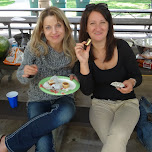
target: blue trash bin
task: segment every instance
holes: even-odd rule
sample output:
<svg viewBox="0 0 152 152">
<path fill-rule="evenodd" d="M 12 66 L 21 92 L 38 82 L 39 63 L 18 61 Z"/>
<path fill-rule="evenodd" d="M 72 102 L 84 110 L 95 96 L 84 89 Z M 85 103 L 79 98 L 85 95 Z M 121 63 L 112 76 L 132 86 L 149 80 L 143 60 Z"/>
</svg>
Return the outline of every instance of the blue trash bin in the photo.
<svg viewBox="0 0 152 152">
<path fill-rule="evenodd" d="M 66 3 L 65 0 L 51 0 L 51 1 L 53 5 L 54 6 L 55 6 L 59 8 L 65 8 L 66 7 Z"/>
<path fill-rule="evenodd" d="M 87 4 L 88 5 L 90 1 L 91 0 L 76 0 L 76 7 L 79 8 L 85 8 Z M 77 12 L 77 16 L 81 16 L 83 14 L 81 12 Z"/>
</svg>

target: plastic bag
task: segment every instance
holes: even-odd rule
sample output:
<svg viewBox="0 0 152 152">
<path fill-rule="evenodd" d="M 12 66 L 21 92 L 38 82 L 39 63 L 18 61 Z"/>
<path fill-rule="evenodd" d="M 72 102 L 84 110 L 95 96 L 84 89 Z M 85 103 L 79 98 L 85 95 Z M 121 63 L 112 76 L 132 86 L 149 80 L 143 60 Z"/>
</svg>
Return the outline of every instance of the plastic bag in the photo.
<svg viewBox="0 0 152 152">
<path fill-rule="evenodd" d="M 136 56 L 136 59 L 152 59 L 152 52 L 149 51 L 149 49 L 145 51 L 141 54 L 137 54 Z"/>
<path fill-rule="evenodd" d="M 17 47 L 12 47 L 8 53 L 8 54 L 4 61 L 3 62 L 4 64 L 11 65 L 17 65 L 18 66 L 19 64 L 20 66 L 23 60 L 24 53 Z"/>
<path fill-rule="evenodd" d="M 137 59 L 138 65 L 140 67 L 147 68 L 148 69 L 152 69 L 152 61 L 151 60 Z"/>
</svg>

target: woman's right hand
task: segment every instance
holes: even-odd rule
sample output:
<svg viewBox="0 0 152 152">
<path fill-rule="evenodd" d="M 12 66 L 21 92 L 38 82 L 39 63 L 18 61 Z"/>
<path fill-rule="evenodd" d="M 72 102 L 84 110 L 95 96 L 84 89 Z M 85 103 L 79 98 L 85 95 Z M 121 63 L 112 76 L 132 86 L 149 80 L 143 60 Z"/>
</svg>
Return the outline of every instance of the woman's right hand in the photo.
<svg viewBox="0 0 152 152">
<path fill-rule="evenodd" d="M 90 45 L 86 47 L 86 51 L 84 48 L 84 44 L 87 43 L 85 41 L 81 43 L 77 43 L 75 47 L 75 52 L 78 59 L 80 63 L 88 63 L 89 56 L 90 46 Z"/>
<path fill-rule="evenodd" d="M 23 73 L 22 77 L 26 77 L 27 78 L 32 75 L 33 76 L 37 74 L 38 70 L 38 69 L 37 65 L 33 64 L 34 65 L 25 65 L 24 70 L 24 75 Z"/>
</svg>

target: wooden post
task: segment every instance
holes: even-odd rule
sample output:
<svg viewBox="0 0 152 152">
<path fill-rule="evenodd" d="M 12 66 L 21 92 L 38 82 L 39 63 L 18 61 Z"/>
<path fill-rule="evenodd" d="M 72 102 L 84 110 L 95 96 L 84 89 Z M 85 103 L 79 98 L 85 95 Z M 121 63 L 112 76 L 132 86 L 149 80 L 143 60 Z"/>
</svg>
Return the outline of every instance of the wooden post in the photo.
<svg viewBox="0 0 152 152">
<path fill-rule="evenodd" d="M 49 0 L 39 0 L 38 4 L 39 8 L 47 8 L 49 5 Z"/>
</svg>

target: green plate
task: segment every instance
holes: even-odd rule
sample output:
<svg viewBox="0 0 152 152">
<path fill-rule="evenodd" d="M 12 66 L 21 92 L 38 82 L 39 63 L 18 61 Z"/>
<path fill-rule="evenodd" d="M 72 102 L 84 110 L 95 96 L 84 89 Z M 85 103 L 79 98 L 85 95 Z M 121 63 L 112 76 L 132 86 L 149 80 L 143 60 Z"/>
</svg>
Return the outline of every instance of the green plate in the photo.
<svg viewBox="0 0 152 152">
<path fill-rule="evenodd" d="M 47 77 L 43 79 L 39 82 L 39 88 L 44 92 L 48 94 L 55 95 L 66 95 L 71 94 L 77 91 L 80 87 L 80 86 L 79 82 L 73 79 L 72 82 L 69 77 L 61 76 L 57 76 L 59 80 L 61 83 L 64 82 L 68 82 L 70 86 L 69 89 L 71 90 L 66 91 L 68 90 L 63 89 L 56 91 L 58 90 L 53 90 L 44 88 L 43 84 L 49 80 L 50 80 L 51 77 Z"/>
</svg>

